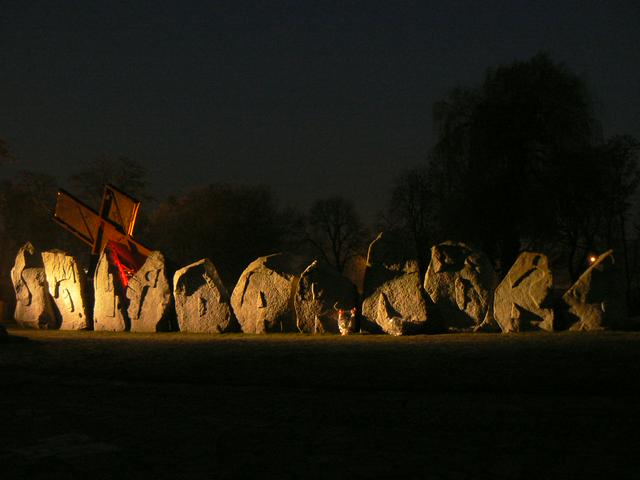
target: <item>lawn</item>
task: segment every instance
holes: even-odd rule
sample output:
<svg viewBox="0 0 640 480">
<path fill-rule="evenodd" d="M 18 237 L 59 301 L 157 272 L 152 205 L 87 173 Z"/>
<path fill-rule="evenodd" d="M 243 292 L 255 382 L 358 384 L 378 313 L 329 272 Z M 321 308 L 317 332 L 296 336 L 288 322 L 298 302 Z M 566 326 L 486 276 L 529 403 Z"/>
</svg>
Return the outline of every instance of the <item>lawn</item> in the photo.
<svg viewBox="0 0 640 480">
<path fill-rule="evenodd" d="M 44 331 L 9 328 L 12 341 L 0 344 L 0 478 L 349 478 L 505 479 L 640 478 L 640 333 L 468 334 L 405 337 L 375 336 L 238 335 L 150 334 Z"/>
</svg>

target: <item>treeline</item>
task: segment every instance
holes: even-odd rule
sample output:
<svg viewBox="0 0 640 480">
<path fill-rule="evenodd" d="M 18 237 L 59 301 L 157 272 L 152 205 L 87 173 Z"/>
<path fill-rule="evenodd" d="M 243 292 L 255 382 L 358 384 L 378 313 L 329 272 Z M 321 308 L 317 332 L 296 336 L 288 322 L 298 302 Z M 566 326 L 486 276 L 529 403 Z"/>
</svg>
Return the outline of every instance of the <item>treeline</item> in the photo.
<svg viewBox="0 0 640 480">
<path fill-rule="evenodd" d="M 72 192 L 92 206 L 98 206 L 104 183 L 113 183 L 146 203 L 135 236 L 153 248 L 161 250 L 178 266 L 208 256 L 216 265 L 227 286 L 231 288 L 243 269 L 256 257 L 283 250 L 316 258 L 353 278 L 375 233 L 380 230 L 394 233 L 398 257 L 417 258 L 424 272 L 428 264 L 429 246 L 450 239 L 474 244 L 487 253 L 500 273 L 505 273 L 521 250 L 538 250 L 547 253 L 556 271 L 565 272 L 568 283 L 585 269 L 587 255 L 614 248 L 617 261 L 624 263 L 631 314 L 640 306 L 640 246 L 638 239 L 636 192 L 640 176 L 638 164 L 639 140 L 627 135 L 605 138 L 594 114 L 593 99 L 584 80 L 544 53 L 527 60 L 489 69 L 480 85 L 455 88 L 432 108 L 438 139 L 424 165 L 401 172 L 393 182 L 386 207 L 374 225 L 364 225 L 348 198 L 340 197 L 317 199 L 306 212 L 280 204 L 269 187 L 210 184 L 161 199 L 151 199 L 146 169 L 133 159 L 100 157 L 69 177 Z M 88 263 L 86 248 L 50 220 L 58 179 L 32 172 L 24 172 L 0 185 L 0 267 L 2 299 L 11 302 L 13 293 L 7 278 L 18 248 L 29 239 L 40 249 L 62 248 Z M 6 144 L 0 142 L 0 158 L 6 163 L 14 156 Z"/>
</svg>

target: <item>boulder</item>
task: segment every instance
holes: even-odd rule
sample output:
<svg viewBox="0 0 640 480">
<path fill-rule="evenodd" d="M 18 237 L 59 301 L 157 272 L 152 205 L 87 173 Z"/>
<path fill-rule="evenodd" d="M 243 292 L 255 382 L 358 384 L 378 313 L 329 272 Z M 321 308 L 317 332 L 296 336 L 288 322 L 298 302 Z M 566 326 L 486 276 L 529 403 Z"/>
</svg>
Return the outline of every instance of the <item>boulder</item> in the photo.
<svg viewBox="0 0 640 480">
<path fill-rule="evenodd" d="M 57 327 L 57 321 L 47 283 L 45 271 L 40 255 L 36 255 L 36 251 L 32 243 L 28 242 L 18 252 L 14 266 L 11 271 L 11 277 L 16 295 L 16 305 L 14 317 L 19 326 L 44 329 Z"/>
<path fill-rule="evenodd" d="M 365 292 L 362 306 L 363 330 L 374 332 L 381 330 L 392 335 L 401 335 L 427 332 L 428 320 L 427 305 L 422 290 L 417 261 L 408 261 L 403 265 L 379 266 L 368 268 L 365 274 L 365 285 L 370 286 Z M 371 328 L 372 323 L 375 327 Z"/>
<path fill-rule="evenodd" d="M 178 270 L 173 276 L 173 287 L 176 313 L 179 330 L 185 332 L 212 333 L 222 333 L 232 330 L 235 322 L 230 303 L 229 295 L 221 280 L 215 267 L 209 259 L 203 259 Z"/>
<path fill-rule="evenodd" d="M 494 291 L 497 284 L 496 274 L 488 258 L 482 253 L 462 243 L 452 242 L 444 242 L 431 248 L 431 259 L 425 276 L 424 287 L 433 303 L 437 306 L 444 328 L 453 331 L 475 331 L 489 329 L 495 324 L 492 313 Z"/>
<path fill-rule="evenodd" d="M 170 331 L 173 311 L 172 306 L 172 293 L 167 274 L 164 255 L 158 251 L 152 251 L 142 266 L 129 280 L 125 295 L 130 302 L 127 310 L 132 332 L 147 332 Z"/>
<path fill-rule="evenodd" d="M 291 332 L 297 331 L 295 317 L 294 298 L 299 276 L 306 265 L 299 258 L 286 254 L 279 253 L 255 259 L 242 273 L 232 293 L 231 302 L 234 312 L 243 332 L 248 333 Z"/>
<path fill-rule="evenodd" d="M 97 331 L 124 331 L 129 329 L 130 325 L 126 309 L 126 301 L 124 293 L 120 284 L 117 280 L 118 276 L 116 268 L 109 263 L 107 252 L 103 252 L 100 256 L 94 275 L 94 295 L 93 328 Z"/>
<path fill-rule="evenodd" d="M 370 244 L 367 260 L 367 267 L 365 272 L 362 311 L 362 330 L 374 333 L 381 330 L 392 335 L 399 335 L 425 332 L 428 327 L 428 316 L 426 300 L 423 293 L 417 260 L 407 260 L 400 263 L 394 263 L 398 258 L 388 258 L 385 254 L 388 248 L 382 233 Z"/>
<path fill-rule="evenodd" d="M 42 258 L 49 291 L 60 314 L 61 320 L 59 328 L 63 330 L 79 330 L 91 328 L 90 320 L 87 316 L 86 279 L 84 272 L 79 267 L 75 258 L 60 250 L 43 251 Z"/>
<path fill-rule="evenodd" d="M 301 275 L 298 282 L 294 300 L 297 327 L 300 332 L 307 333 L 341 333 L 338 316 L 339 310 L 350 311 L 358 306 L 359 297 L 355 285 L 333 269 L 321 265 L 316 261 L 307 267 Z"/>
<path fill-rule="evenodd" d="M 545 254 L 531 252 L 522 252 L 495 291 L 494 300 L 494 317 L 503 332 L 517 332 L 538 329 L 549 331 L 554 331 L 554 311 L 548 304 L 553 285 L 553 277 L 548 265 L 548 260 Z"/>
<path fill-rule="evenodd" d="M 626 325 L 627 314 L 625 306 L 625 285 L 622 271 L 615 262 L 613 251 L 610 250 L 597 257 L 596 261 L 586 270 L 562 297 L 563 301 L 568 307 L 568 326 L 570 330 L 604 330 L 622 328 Z"/>
</svg>

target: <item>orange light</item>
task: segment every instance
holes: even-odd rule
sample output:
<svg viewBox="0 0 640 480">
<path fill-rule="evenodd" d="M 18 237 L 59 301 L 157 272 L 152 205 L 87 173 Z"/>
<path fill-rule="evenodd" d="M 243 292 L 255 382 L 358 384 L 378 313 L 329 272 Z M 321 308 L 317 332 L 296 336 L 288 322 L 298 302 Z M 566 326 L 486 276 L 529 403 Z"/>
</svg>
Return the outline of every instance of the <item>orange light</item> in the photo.
<svg viewBox="0 0 640 480">
<path fill-rule="evenodd" d="M 593 264 L 594 263 L 596 262 L 597 258 L 597 257 L 592 255 L 592 256 L 589 257 L 589 262 Z"/>
</svg>

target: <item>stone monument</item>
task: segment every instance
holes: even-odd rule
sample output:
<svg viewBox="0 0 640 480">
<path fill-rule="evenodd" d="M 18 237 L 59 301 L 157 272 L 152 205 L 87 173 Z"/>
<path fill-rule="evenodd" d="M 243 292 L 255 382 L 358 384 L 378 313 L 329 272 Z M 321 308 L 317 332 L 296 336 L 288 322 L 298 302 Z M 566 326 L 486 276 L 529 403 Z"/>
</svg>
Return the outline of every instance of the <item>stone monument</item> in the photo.
<svg viewBox="0 0 640 480">
<path fill-rule="evenodd" d="M 494 318 L 504 333 L 538 329 L 549 331 L 554 331 L 554 311 L 548 303 L 553 286 L 553 277 L 548 265 L 548 260 L 545 254 L 531 252 L 522 252 L 495 291 L 494 302 Z"/>
<path fill-rule="evenodd" d="M 178 270 L 173 276 L 173 288 L 178 327 L 181 332 L 213 333 L 223 333 L 233 330 L 236 323 L 233 314 L 228 293 L 221 280 L 215 267 L 209 259 L 203 259 Z"/>
<path fill-rule="evenodd" d="M 248 333 L 293 332 L 297 331 L 294 306 L 294 297 L 299 277 L 305 266 L 300 258 L 286 254 L 279 253 L 257 258 L 242 273 L 232 293 L 231 302 L 234 312 L 243 332 Z"/>
<path fill-rule="evenodd" d="M 167 273 L 164 256 L 158 251 L 153 251 L 148 255 L 146 260 L 142 266 L 129 280 L 126 292 L 126 296 L 129 302 L 127 311 L 131 326 L 131 332 L 155 332 L 171 330 L 172 310 L 172 294 Z"/>
<path fill-rule="evenodd" d="M 432 301 L 437 307 L 444 322 L 444 327 L 451 331 L 474 331 L 490 329 L 495 325 L 493 318 L 493 297 L 497 282 L 496 274 L 488 258 L 481 252 L 473 249 L 465 244 L 448 241 L 432 247 L 431 252 L 431 260 L 425 276 L 424 287 Z"/>
<path fill-rule="evenodd" d="M 54 301 L 60 316 L 61 321 L 59 326 L 60 330 L 75 330 L 90 329 L 91 323 L 87 315 L 86 280 L 84 272 L 79 266 L 75 258 L 59 250 L 41 252 L 49 291 Z"/>
<path fill-rule="evenodd" d="M 126 310 L 126 299 L 122 285 L 118 281 L 118 273 L 116 268 L 109 263 L 107 256 L 107 252 L 103 252 L 100 256 L 94 274 L 94 299 L 93 328 L 97 331 L 124 331 L 130 329 L 130 324 Z"/>
<path fill-rule="evenodd" d="M 417 260 L 403 260 L 396 258 L 387 258 L 384 233 L 380 233 L 369 246 L 364 281 L 364 287 L 362 307 L 362 329 L 374 333 L 381 330 L 391 335 L 400 335 L 426 332 L 428 327 L 428 316 L 426 299 L 423 293 Z"/>
<path fill-rule="evenodd" d="M 45 271 L 41 256 L 36 254 L 36 250 L 31 243 L 27 242 L 18 252 L 14 266 L 11 271 L 11 277 L 16 295 L 16 305 L 14 317 L 19 326 L 32 328 L 49 329 L 57 327 L 57 321 L 47 283 Z"/>
<path fill-rule="evenodd" d="M 622 328 L 626 325 L 627 317 L 624 294 L 624 280 L 622 272 L 613 255 L 613 251 L 609 250 L 596 258 L 595 260 L 562 297 L 563 300 L 568 307 L 569 329 L 586 331 L 591 330 L 604 330 Z"/>
</svg>

